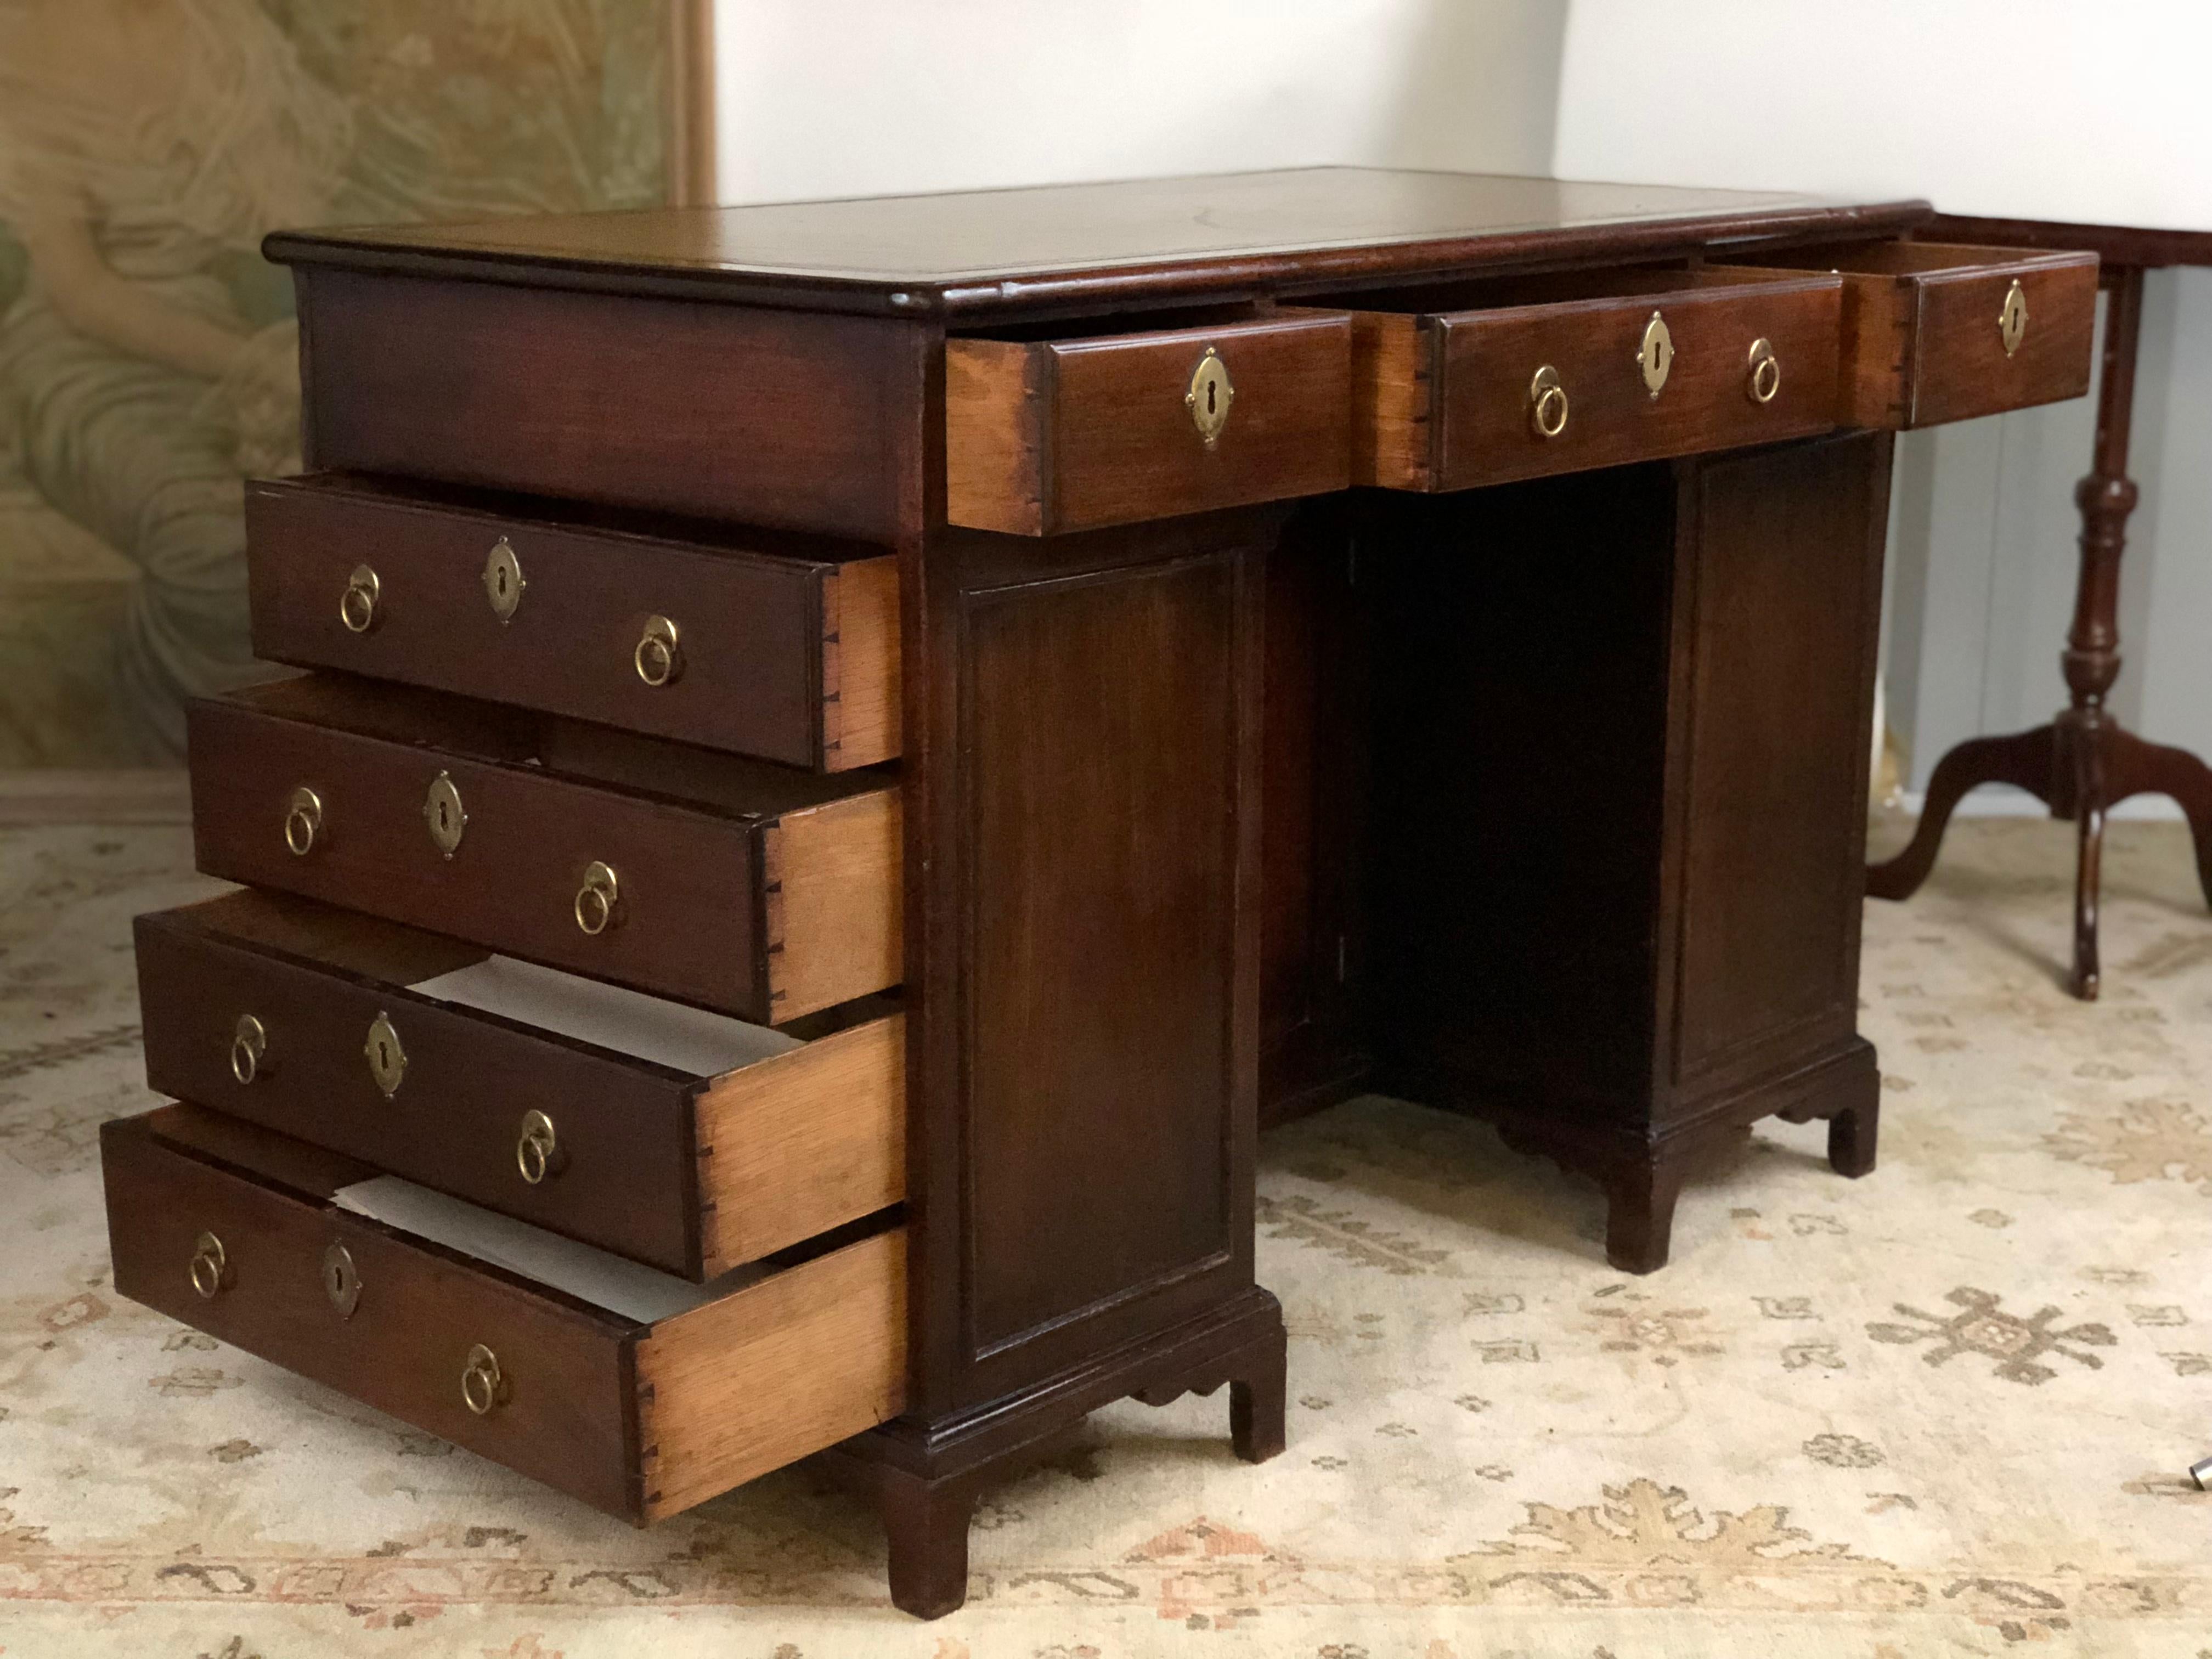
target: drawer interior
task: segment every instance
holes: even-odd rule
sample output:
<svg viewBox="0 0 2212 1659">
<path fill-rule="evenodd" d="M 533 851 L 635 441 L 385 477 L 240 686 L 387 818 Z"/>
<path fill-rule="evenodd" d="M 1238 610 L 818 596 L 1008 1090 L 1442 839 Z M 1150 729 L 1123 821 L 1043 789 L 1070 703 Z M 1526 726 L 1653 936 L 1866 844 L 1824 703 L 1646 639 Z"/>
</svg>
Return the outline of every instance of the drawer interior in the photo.
<svg viewBox="0 0 2212 1659">
<path fill-rule="evenodd" d="M 1427 315 L 1489 312 L 1696 292 L 1788 281 L 1798 273 L 1729 266 L 1689 268 L 1679 264 L 1630 268 L 1559 271 L 1463 279 L 1322 295 L 1300 302 L 1326 308 L 1398 315 Z"/>
<path fill-rule="evenodd" d="M 746 819 L 767 820 L 881 790 L 896 778 L 896 767 L 866 768 L 842 774 L 818 774 L 556 716 L 329 672 L 297 676 L 226 694 L 216 701 L 273 718 L 496 764 L 523 767 L 583 784 L 648 793 L 675 803 Z"/>
<path fill-rule="evenodd" d="M 699 1218 L 683 1263 L 703 1278 L 900 1200 L 904 1194 L 903 1021 L 895 998 L 876 995 L 771 1029 L 302 898 L 251 888 L 140 921 L 150 1079 L 157 1088 L 232 1109 L 377 1161 L 411 1178 L 592 1237 L 577 1182 L 611 1190 L 674 1170 L 646 1200 L 666 1206 L 674 1233 L 687 1206 Z M 391 1022 L 413 1053 L 404 1098 L 377 1099 L 358 1048 L 371 1011 Z M 525 1101 L 542 1109 L 559 1164 L 533 1182 L 517 1184 L 514 1144 Z M 239 1018 L 257 1020 L 258 1090 L 225 1075 Z M 653 1152 L 635 1143 L 651 1136 L 681 1138 Z"/>
<path fill-rule="evenodd" d="M 597 1504 L 647 1520 L 672 1514 L 895 1416 L 904 1399 L 904 1229 L 881 1215 L 816 1239 L 702 1287 L 658 1274 L 426 1194 L 412 1198 L 366 1166 L 219 1115 L 182 1104 L 106 1126 L 102 1144 L 118 1291 Z M 393 1225 L 379 1215 L 414 1220 L 443 1238 Z M 653 1312 L 646 1318 L 602 1304 L 606 1299 Z M 515 1269 L 540 1267 L 557 1283 Z"/>
<path fill-rule="evenodd" d="M 1757 269 L 1908 277 L 1959 272 L 1995 271 L 2038 264 L 2072 262 L 2075 256 L 2043 254 L 2015 248 L 1898 240 L 1877 240 L 1803 246 L 1774 252 L 1742 256 L 1729 268 L 1733 270 Z"/>
</svg>

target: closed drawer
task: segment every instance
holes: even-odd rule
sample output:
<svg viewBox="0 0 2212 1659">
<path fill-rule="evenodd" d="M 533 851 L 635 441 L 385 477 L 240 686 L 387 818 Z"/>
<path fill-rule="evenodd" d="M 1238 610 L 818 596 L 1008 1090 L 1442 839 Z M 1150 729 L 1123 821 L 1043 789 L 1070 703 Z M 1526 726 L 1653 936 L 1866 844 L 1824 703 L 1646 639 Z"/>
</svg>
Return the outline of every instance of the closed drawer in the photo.
<svg viewBox="0 0 2212 1659">
<path fill-rule="evenodd" d="M 181 1105 L 103 1127 L 102 1153 L 115 1288 L 120 1294 L 612 1513 L 647 1521 L 666 1516 L 875 1425 L 902 1408 L 905 1316 L 903 1228 L 896 1227 L 806 1256 L 796 1252 L 718 1299 L 648 1323 L 627 1318 L 334 1206 L 332 1194 L 374 1170 L 242 1122 Z"/>
<path fill-rule="evenodd" d="M 1836 425 L 1841 282 L 1834 276 L 1660 270 L 1577 274 L 1461 283 L 1355 299 L 1355 481 L 1417 491 L 1451 489 L 1816 434 Z"/>
<path fill-rule="evenodd" d="M 1350 324 L 1341 313 L 1304 313 L 1292 316 L 1151 331 L 1036 340 L 957 338 L 945 345 L 947 517 L 955 526 L 1029 535 L 1054 534 L 1342 489 L 1348 481 Z"/>
<path fill-rule="evenodd" d="M 801 766 L 835 771 L 884 761 L 899 753 L 897 574 L 895 557 L 839 543 L 754 536 L 708 544 L 713 528 L 694 526 L 690 540 L 548 519 L 551 503 L 510 513 L 485 510 L 461 498 L 329 474 L 247 484 L 246 514 L 253 643 L 258 657 L 301 665 L 337 668 L 568 715 Z"/>
<path fill-rule="evenodd" d="M 694 1280 L 705 1279 L 896 1203 L 904 1196 L 903 1015 L 866 1001 L 786 1035 L 503 958 L 448 939 L 286 896 L 251 890 L 137 920 L 136 939 L 148 1077 L 151 1088 L 242 1117 L 575 1239 Z"/>
<path fill-rule="evenodd" d="M 2089 386 L 2099 268 L 2096 255 L 1907 242 L 1881 242 L 1789 251 L 1759 259 L 1760 266 L 1838 271 L 1844 283 L 1844 419 L 1849 424 L 1882 430 L 1929 426 L 2081 396 Z"/>
<path fill-rule="evenodd" d="M 877 770 L 822 776 L 434 694 L 327 675 L 303 677 L 193 703 L 187 718 L 197 855 L 204 872 L 333 902 L 542 963 L 773 1025 L 885 988 L 901 979 L 900 802 L 896 780 Z"/>
<path fill-rule="evenodd" d="M 314 469 L 413 478 L 889 543 L 900 532 L 902 478 L 896 458 L 917 381 L 910 324 L 897 320 L 645 295 L 572 291 L 544 271 L 501 270 L 521 283 L 338 269 L 309 261 L 295 269 L 302 343 L 302 452 Z M 280 235 L 270 246 L 284 260 L 298 244 Z"/>
</svg>

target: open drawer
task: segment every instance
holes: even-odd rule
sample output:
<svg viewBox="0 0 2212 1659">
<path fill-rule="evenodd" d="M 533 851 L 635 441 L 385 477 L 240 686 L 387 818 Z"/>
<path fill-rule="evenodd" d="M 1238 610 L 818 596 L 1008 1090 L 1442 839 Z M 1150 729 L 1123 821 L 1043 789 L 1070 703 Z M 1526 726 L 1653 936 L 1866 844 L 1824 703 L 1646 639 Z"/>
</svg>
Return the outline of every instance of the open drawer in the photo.
<svg viewBox="0 0 2212 1659">
<path fill-rule="evenodd" d="M 1453 489 L 1815 434 L 1835 425 L 1841 283 L 1833 276 L 1647 269 L 1469 280 L 1328 299 L 1354 309 L 1354 482 L 1406 489 Z"/>
<path fill-rule="evenodd" d="M 2099 262 L 2094 253 L 2024 252 L 2018 249 L 1888 240 L 1798 249 L 1759 257 L 1747 268 L 1836 272 L 1844 284 L 1844 423 L 1877 429 L 1925 427 L 2081 396 L 2090 384 Z"/>
<path fill-rule="evenodd" d="M 775 1031 L 501 957 L 452 939 L 279 894 L 251 890 L 137 919 L 136 940 L 149 1083 L 155 1091 L 216 1108 L 676 1275 L 703 1280 L 893 1204 L 904 1196 L 903 1015 L 872 999 Z"/>
<path fill-rule="evenodd" d="M 774 1025 L 886 988 L 902 979 L 898 784 L 874 769 L 823 776 L 500 707 L 332 674 L 265 684 L 191 704 L 188 721 L 196 854 L 204 872 L 306 896 L 466 939 L 496 951 Z"/>
<path fill-rule="evenodd" d="M 896 757 L 900 747 L 897 562 L 881 548 L 541 501 L 332 474 L 247 482 L 245 507 L 255 655 L 303 666 L 328 667 L 506 702 L 800 766 L 836 772 Z"/>
<path fill-rule="evenodd" d="M 103 1126 L 101 1154 L 117 1292 L 609 1511 L 646 1522 L 665 1516 L 873 1426 L 902 1409 L 905 1345 L 904 1227 L 824 1239 L 743 1276 L 725 1293 L 651 1321 L 621 1315 L 338 1206 L 337 1194 L 377 1175 L 366 1166 L 221 1115 L 177 1105 Z"/>
<path fill-rule="evenodd" d="M 988 337 L 957 337 L 945 343 L 947 519 L 956 526 L 1033 536 L 1055 534 L 1340 490 L 1347 484 L 1349 325 L 1342 313 L 1304 313 L 1212 319 L 1194 325 L 1083 330 L 1076 324 Z"/>
</svg>

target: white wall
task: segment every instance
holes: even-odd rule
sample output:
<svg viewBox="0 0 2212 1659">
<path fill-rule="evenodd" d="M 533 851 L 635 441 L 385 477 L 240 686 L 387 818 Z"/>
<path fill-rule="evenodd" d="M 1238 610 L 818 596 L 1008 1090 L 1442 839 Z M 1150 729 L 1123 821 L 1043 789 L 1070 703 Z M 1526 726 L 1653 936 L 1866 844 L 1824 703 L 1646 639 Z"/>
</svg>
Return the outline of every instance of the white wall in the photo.
<svg viewBox="0 0 2212 1659">
<path fill-rule="evenodd" d="M 785 200 L 1338 162 L 1545 172 L 1550 159 L 1565 0 L 717 0 L 719 194 L 726 201 Z"/>
<path fill-rule="evenodd" d="M 2212 227 L 2212 94 L 2200 90 L 2212 52 L 2212 4 L 2197 0 L 715 0 L 720 186 L 723 200 L 780 200 L 1328 162 L 1364 162 L 1931 198 L 1953 211 Z M 2057 656 L 2074 585 L 2073 482 L 2086 468 L 2092 412 L 2087 401 L 1909 436 L 1900 444 L 1889 660 L 1890 718 L 1911 744 L 1914 787 L 1953 741 L 2039 722 L 2063 701 Z M 2144 493 L 2124 570 L 2120 712 L 2152 736 L 2212 750 L 2212 271 L 2154 275 L 2147 303 L 2136 449 Z"/>
<path fill-rule="evenodd" d="M 2212 6 L 2191 0 L 1574 0 L 1563 46 L 1555 170 L 1562 175 L 1928 198 L 1951 212 L 2212 229 L 2212 103 L 2201 69 L 2212 53 Z M 1911 787 L 1962 737 L 2040 724 L 2065 700 L 2057 656 L 2070 614 L 2078 526 L 2071 491 L 2087 465 L 2094 407 L 2089 399 L 1911 435 L 1900 441 L 1893 528 L 1887 690 L 1891 723 L 1911 746 Z M 2154 273 L 2146 297 L 2132 470 L 2144 489 L 2123 569 L 2121 715 L 2148 735 L 2212 754 L 2212 654 L 2203 645 L 2212 600 L 2212 270 Z"/>
</svg>

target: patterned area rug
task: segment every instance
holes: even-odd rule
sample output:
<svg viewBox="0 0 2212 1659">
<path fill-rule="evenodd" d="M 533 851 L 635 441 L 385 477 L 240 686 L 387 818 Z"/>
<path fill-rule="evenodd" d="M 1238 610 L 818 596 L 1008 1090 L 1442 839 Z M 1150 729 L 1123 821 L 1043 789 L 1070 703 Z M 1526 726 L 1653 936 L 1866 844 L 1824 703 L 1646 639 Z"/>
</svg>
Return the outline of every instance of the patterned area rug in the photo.
<svg viewBox="0 0 2212 1659">
<path fill-rule="evenodd" d="M 1881 1169 L 1856 1185 L 1826 1170 L 1818 1127 L 1771 1126 L 1681 1200 L 1671 1268 L 1641 1281 L 1607 1270 L 1594 1187 L 1511 1154 L 1474 1123 L 1382 1098 L 1356 1102 L 1277 1133 L 1264 1146 L 1260 1267 L 1291 1324 L 1291 1450 L 1255 1471 L 1228 1453 L 1225 1397 L 1100 1413 L 1076 1451 L 997 1494 L 979 1516 L 969 1607 L 927 1627 L 888 1609 L 873 1518 L 803 1467 L 650 1530 L 633 1530 L 114 1297 L 99 1214 L 94 1126 L 143 1103 L 127 917 L 198 892 L 181 830 L 12 831 L 0 846 L 0 1651 L 9 1659 L 286 1659 L 448 1654 L 489 1659 L 1115 1659 L 1161 1653 L 1314 1659 L 1698 1659 L 2005 1654 L 2212 1656 L 2212 1501 L 2184 1473 L 2212 1447 L 2212 940 L 2178 824 L 2121 824 L 2108 859 L 2106 1000 L 2077 1006 L 2056 982 L 2068 927 L 2069 833 L 2043 822 L 1962 824 L 1934 884 L 1910 907 L 1869 907 L 1864 1017 L 1887 1074 Z"/>
</svg>

